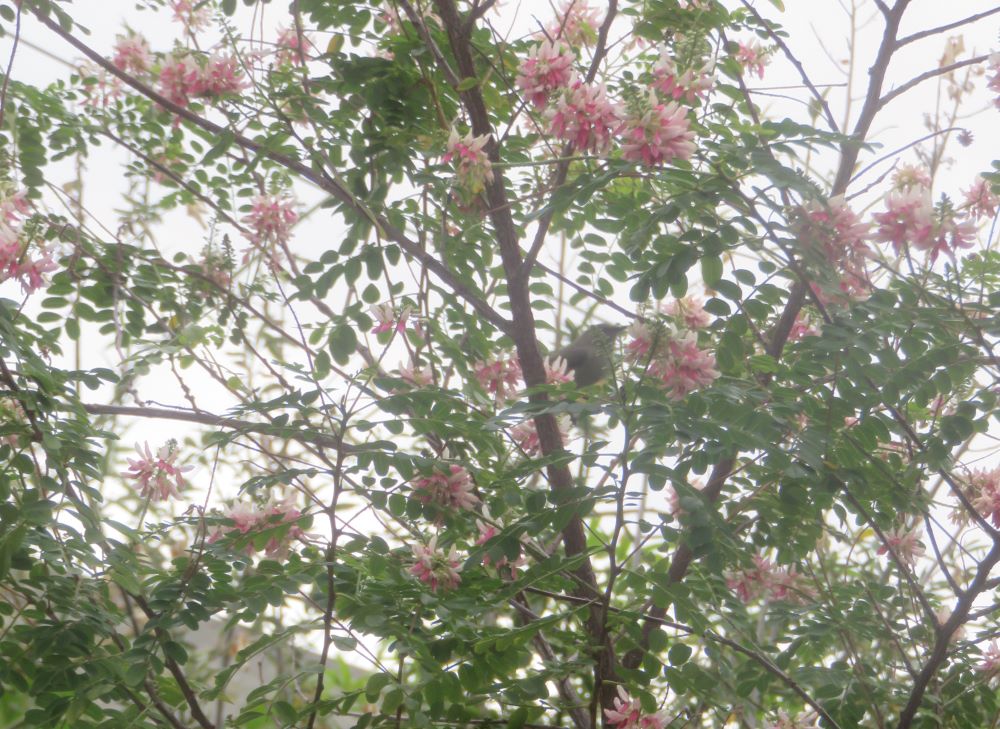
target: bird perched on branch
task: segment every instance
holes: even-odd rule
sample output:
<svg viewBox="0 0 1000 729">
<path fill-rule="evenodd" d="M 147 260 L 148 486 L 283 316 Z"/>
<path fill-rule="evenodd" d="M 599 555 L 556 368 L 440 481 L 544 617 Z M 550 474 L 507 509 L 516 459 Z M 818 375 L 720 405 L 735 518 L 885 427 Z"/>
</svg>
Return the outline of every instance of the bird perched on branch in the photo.
<svg viewBox="0 0 1000 729">
<path fill-rule="evenodd" d="M 611 372 L 613 364 L 612 357 L 614 342 L 617 337 L 626 327 L 620 325 L 598 324 L 588 328 L 572 342 L 552 355 L 552 359 L 562 359 L 566 361 L 567 371 L 573 372 L 575 384 L 579 387 L 583 387 L 597 383 L 607 378 Z"/>
</svg>

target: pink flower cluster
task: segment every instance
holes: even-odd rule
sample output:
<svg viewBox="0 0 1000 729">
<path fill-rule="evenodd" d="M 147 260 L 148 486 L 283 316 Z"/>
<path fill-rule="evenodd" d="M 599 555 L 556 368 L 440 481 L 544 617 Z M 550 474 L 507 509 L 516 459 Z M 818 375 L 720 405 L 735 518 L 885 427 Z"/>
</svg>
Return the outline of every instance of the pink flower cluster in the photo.
<svg viewBox="0 0 1000 729">
<path fill-rule="evenodd" d="M 697 336 L 694 332 L 667 326 L 660 328 L 654 332 L 648 324 L 638 322 L 629 328 L 629 340 L 625 346 L 626 355 L 633 361 L 645 367 L 648 374 L 660 380 L 667 390 L 668 397 L 675 400 L 681 399 L 696 389 L 710 385 L 720 374 L 717 370 L 714 355 L 698 346 Z"/>
<path fill-rule="evenodd" d="M 78 68 L 78 74 L 83 82 L 84 105 L 93 108 L 105 108 L 113 101 L 122 96 L 122 81 L 117 77 L 92 63 L 85 63 Z"/>
<path fill-rule="evenodd" d="M 370 310 L 377 322 L 371 333 L 378 334 L 394 331 L 400 335 L 405 331 L 411 310 L 410 306 L 406 305 L 397 313 L 395 307 L 390 303 L 384 303 L 372 306 Z"/>
<path fill-rule="evenodd" d="M 663 305 L 662 310 L 664 314 L 675 319 L 680 326 L 692 330 L 703 329 L 711 323 L 710 315 L 704 310 L 702 302 L 697 298 L 688 296 L 679 299 L 675 299 Z"/>
<path fill-rule="evenodd" d="M 538 108 L 546 106 L 552 93 L 568 86 L 573 76 L 572 68 L 575 58 L 572 50 L 558 41 L 553 42 L 546 40 L 530 48 L 527 56 L 520 64 L 516 81 L 517 86 L 522 90 L 531 104 Z"/>
<path fill-rule="evenodd" d="M 272 245 L 279 247 L 287 243 L 291 236 L 291 230 L 298 219 L 294 200 L 278 195 L 256 195 L 251 201 L 251 208 L 248 214 L 241 219 L 250 229 L 250 241 L 258 246 Z"/>
<path fill-rule="evenodd" d="M 653 88 L 667 98 L 676 101 L 684 100 L 689 103 L 694 103 L 709 92 L 714 85 L 713 70 L 710 65 L 705 65 L 699 68 L 689 68 L 680 73 L 668 51 L 664 49 L 652 69 L 653 79 Z"/>
<path fill-rule="evenodd" d="M 430 473 L 414 479 L 411 483 L 415 499 L 426 504 L 434 504 L 447 510 L 471 510 L 479 503 L 479 499 L 473 492 L 474 485 L 468 471 L 460 466 L 452 464 L 443 470 L 437 467 L 433 468 Z"/>
<path fill-rule="evenodd" d="M 513 563 L 505 556 L 494 562 L 489 555 L 484 553 L 483 558 L 483 565 L 487 567 L 492 566 L 499 570 L 505 569 L 511 576 L 515 576 L 518 568 L 524 564 L 525 560 L 523 552 Z M 503 527 L 503 523 L 490 524 L 478 519 L 476 525 L 479 535 L 475 543 L 476 546 L 482 546 L 498 535 Z M 491 518 L 488 510 L 484 506 L 483 515 L 487 520 Z"/>
<path fill-rule="evenodd" d="M 988 677 L 992 677 L 1000 673 L 1000 647 L 994 640 L 987 648 L 983 655 L 983 660 L 977 665 L 976 669 Z"/>
<path fill-rule="evenodd" d="M 960 218 L 950 206 L 942 205 L 936 212 L 932 204 L 929 189 L 921 186 L 916 186 L 903 191 L 890 192 L 886 200 L 887 211 L 873 215 L 878 227 L 875 236 L 876 240 L 892 244 L 897 254 L 907 246 L 928 252 L 932 262 L 942 251 L 953 256 L 956 249 L 970 247 L 976 232 L 975 226 L 971 220 Z"/>
<path fill-rule="evenodd" d="M 973 507 L 986 519 L 992 521 L 995 526 L 1000 527 L 1000 467 L 989 471 L 983 470 L 976 470 L 971 472 L 967 480 L 970 490 L 970 501 Z"/>
<path fill-rule="evenodd" d="M 494 178 L 490 160 L 484 149 L 488 139 L 487 135 L 473 137 L 471 132 L 461 137 L 453 127 L 448 140 L 447 151 L 443 158 L 444 162 L 454 162 L 459 183 L 463 189 L 473 194 L 477 194 L 483 191 L 485 185 L 492 182 Z"/>
<path fill-rule="evenodd" d="M 546 384 L 551 385 L 560 385 L 572 382 L 574 381 L 574 376 L 568 368 L 568 364 L 565 358 L 558 357 L 548 358 L 544 361 L 544 367 L 546 378 Z"/>
<path fill-rule="evenodd" d="M 793 600 L 808 592 L 801 584 L 801 580 L 794 567 L 780 568 L 774 565 L 767 559 L 759 555 L 753 555 L 753 568 L 732 572 L 727 578 L 727 585 L 745 604 L 759 598 L 766 600 Z"/>
<path fill-rule="evenodd" d="M 867 241 L 869 226 L 860 219 L 847 204 L 843 196 L 837 195 L 824 202 L 812 201 L 803 206 L 795 226 L 796 235 L 802 244 L 818 252 L 836 275 L 840 291 L 851 299 L 864 294 L 869 288 L 866 266 L 871 254 Z M 821 295 L 821 300 L 829 298 Z"/>
<path fill-rule="evenodd" d="M 219 527 L 210 537 L 209 542 L 213 543 L 224 537 L 237 537 L 287 524 L 291 525 L 281 538 L 277 535 L 273 536 L 264 547 L 265 556 L 272 557 L 284 552 L 291 540 L 306 536 L 296 522 L 302 515 L 301 511 L 294 506 L 293 499 L 290 497 L 281 501 L 270 500 L 261 507 L 241 502 L 234 505 L 224 516 L 234 522 L 233 527 L 225 526 Z M 252 556 L 256 550 L 252 540 L 245 549 L 247 555 Z"/>
<path fill-rule="evenodd" d="M 915 527 L 909 531 L 902 528 L 897 528 L 884 533 L 885 541 L 877 550 L 877 554 L 882 555 L 888 554 L 890 546 L 900 560 L 908 564 L 913 565 L 919 557 L 924 554 L 924 549 L 919 540 L 919 529 Z"/>
<path fill-rule="evenodd" d="M 118 35 L 114 49 L 113 64 L 122 71 L 138 75 L 148 72 L 152 65 L 152 57 L 149 46 L 145 38 L 135 33 L 131 33 L 126 36 Z"/>
<path fill-rule="evenodd" d="M 522 377 L 521 367 L 518 360 L 514 358 L 504 360 L 493 358 L 477 363 L 474 367 L 473 373 L 477 381 L 494 399 L 498 405 L 515 396 L 519 390 Z"/>
<path fill-rule="evenodd" d="M 429 586 L 432 592 L 455 589 L 461 582 L 460 572 L 461 564 L 457 557 L 456 547 L 453 545 L 447 554 L 437 548 L 437 534 L 426 545 L 414 544 L 411 549 L 415 560 L 409 571 L 425 584 Z"/>
<path fill-rule="evenodd" d="M 159 82 L 159 89 L 161 94 L 179 106 L 186 107 L 193 98 L 214 98 L 237 93 L 243 90 L 247 85 L 236 58 L 232 56 L 212 55 L 201 67 L 192 56 L 175 56 L 161 67 Z"/>
<path fill-rule="evenodd" d="M 310 55 L 315 49 L 312 43 L 302 34 L 302 51 L 300 55 L 300 36 L 294 27 L 280 30 L 276 42 L 275 60 L 278 65 L 298 65 L 304 60 L 309 61 Z"/>
<path fill-rule="evenodd" d="M 538 455 L 541 451 L 540 441 L 534 421 L 535 420 L 529 419 L 518 424 L 510 429 L 510 437 L 521 451 L 530 458 Z M 567 430 L 567 423 L 562 419 L 557 419 L 557 425 L 561 438 L 565 443 Z"/>
<path fill-rule="evenodd" d="M 136 442 L 135 449 L 139 455 L 139 459 L 126 459 L 129 466 L 128 470 L 120 475 L 126 478 L 134 479 L 141 496 L 153 500 L 166 500 L 172 496 L 179 497 L 179 491 L 184 485 L 184 473 L 193 469 L 193 466 L 177 466 L 175 462 L 179 454 L 175 441 L 170 441 L 156 451 L 154 456 L 147 442 L 143 448 Z"/>
<path fill-rule="evenodd" d="M 759 79 L 763 78 L 765 66 L 770 62 L 770 53 L 757 41 L 747 41 L 738 43 L 738 49 L 735 55 L 735 59 L 743 68 L 746 73 L 756 75 Z"/>
<path fill-rule="evenodd" d="M 41 245 L 33 246 L 25 229 L 25 223 L 31 211 L 31 206 L 24 191 L 18 191 L 0 196 L 0 282 L 17 277 L 25 294 L 32 293 L 45 284 L 43 275 L 59 268 L 50 255 Z"/>
<path fill-rule="evenodd" d="M 558 94 L 555 101 L 546 113 L 550 134 L 573 144 L 578 151 L 604 152 L 610 147 L 612 136 L 618 133 L 621 127 L 619 107 L 608 99 L 606 90 L 603 84 L 588 85 L 579 80 L 575 80 Z"/>
<path fill-rule="evenodd" d="M 989 71 L 992 75 L 988 80 L 988 88 L 996 94 L 994 101 L 995 106 L 1000 110 L 1000 53 L 994 53 L 988 58 L 989 67 Z"/>
<path fill-rule="evenodd" d="M 622 148 L 623 159 L 641 162 L 646 166 L 656 166 L 669 162 L 675 158 L 689 160 L 695 150 L 694 135 L 689 126 L 686 109 L 675 102 L 661 103 L 651 90 L 647 100 L 637 111 L 626 119 L 624 126 L 624 140 Z"/>
<path fill-rule="evenodd" d="M 189 32 L 197 31 L 207 26 L 210 20 L 210 9 L 209 5 L 198 0 L 170 0 L 170 5 L 174 13 L 173 17 L 175 21 L 182 23 Z"/>
<path fill-rule="evenodd" d="M 995 217 L 1000 206 L 1000 198 L 992 190 L 990 182 L 981 176 L 977 176 L 972 186 L 965 193 L 965 206 L 971 216 L 977 221 L 983 218 L 988 219 Z"/>
<path fill-rule="evenodd" d="M 433 373 L 430 367 L 426 365 L 422 366 L 414 361 L 407 365 L 398 368 L 398 373 L 399 377 L 409 384 L 415 387 L 424 387 L 433 383 Z"/>
<path fill-rule="evenodd" d="M 550 37 L 564 41 L 572 47 L 589 46 L 597 40 L 597 33 L 601 23 L 597 9 L 590 6 L 586 0 L 564 0 L 558 12 L 556 18 L 547 29 L 547 33 Z"/>
<path fill-rule="evenodd" d="M 607 725 L 616 727 L 616 729 L 665 729 L 668 723 L 667 717 L 661 712 L 653 714 L 649 714 L 644 711 L 639 700 L 631 697 L 622 685 L 618 685 L 618 696 L 614 699 L 613 708 L 604 710 Z"/>
</svg>

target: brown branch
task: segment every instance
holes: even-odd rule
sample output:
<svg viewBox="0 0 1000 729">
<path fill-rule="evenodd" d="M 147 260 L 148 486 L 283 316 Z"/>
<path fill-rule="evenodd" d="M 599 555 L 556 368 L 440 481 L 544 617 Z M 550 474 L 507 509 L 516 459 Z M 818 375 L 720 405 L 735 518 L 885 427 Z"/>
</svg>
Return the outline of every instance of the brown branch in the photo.
<svg viewBox="0 0 1000 729">
<path fill-rule="evenodd" d="M 950 64 L 939 68 L 930 70 L 915 77 L 900 86 L 885 94 L 878 102 L 878 109 L 882 108 L 892 100 L 922 82 L 931 78 L 942 75 L 967 66 L 985 62 L 990 56 L 986 54 Z"/>
<path fill-rule="evenodd" d="M 368 221 L 387 238 L 398 245 L 409 256 L 417 260 L 436 275 L 456 294 L 467 301 L 481 316 L 505 333 L 510 334 L 511 324 L 484 301 L 469 287 L 457 279 L 451 270 L 409 238 L 384 216 L 375 213 L 349 191 L 345 184 L 336 179 L 334 170 L 327 172 L 319 171 L 290 156 L 270 149 L 232 130 L 217 124 L 169 100 L 146 84 L 121 70 L 87 45 L 60 27 L 57 23 L 36 10 L 35 15 L 40 22 L 105 70 L 119 78 L 140 93 L 181 118 L 204 130 L 221 137 L 230 136 L 236 144 L 250 152 L 267 158 L 313 183 Z"/>
<path fill-rule="evenodd" d="M 928 686 L 940 665 L 945 661 L 952 635 L 965 621 L 976 598 L 987 589 L 989 575 L 991 570 L 1000 560 L 1000 540 L 995 539 L 992 548 L 979 564 L 975 577 L 969 587 L 959 598 L 954 609 L 948 619 L 937 631 L 936 641 L 931 655 L 918 675 L 911 690 L 909 700 L 901 712 L 897 729 L 908 729 L 913 725 L 913 721 Z"/>
<path fill-rule="evenodd" d="M 897 41 L 897 48 L 900 48 L 910 43 L 925 37 L 947 31 L 963 25 L 970 24 L 989 16 L 1000 12 L 1000 4 L 997 7 L 977 14 L 972 15 L 960 20 L 944 25 L 914 33 Z"/>
<path fill-rule="evenodd" d="M 291 432 L 281 426 L 276 426 L 233 418 L 219 416 L 208 412 L 161 408 L 82 403 L 83 407 L 89 414 L 164 419 L 197 423 L 213 427 L 233 429 L 238 431 L 285 438 L 299 442 L 345 452 L 360 452 L 366 449 L 362 446 L 343 443 L 336 437 L 317 433 Z"/>
<path fill-rule="evenodd" d="M 535 323 L 528 286 L 529 277 L 523 266 L 517 230 L 512 215 L 504 176 L 497 174 L 486 188 L 489 211 L 506 279 L 513 327 L 509 333 L 514 342 L 526 385 L 530 388 L 529 400 L 534 406 L 548 402 L 546 394 L 533 389 L 546 383 L 545 365 L 539 350 L 535 330 Z M 590 637 L 596 639 L 603 634 L 604 618 L 596 577 L 588 553 L 586 535 L 581 517 L 573 516 L 562 530 L 565 552 L 582 560 L 573 573 L 580 583 L 579 595 L 594 601 L 588 609 L 586 629 Z M 435 0 L 435 5 L 447 35 L 461 78 L 476 78 L 476 71 L 470 43 L 471 28 L 465 26 L 453 0 Z M 494 163 L 499 162 L 499 152 L 485 102 L 479 87 L 474 87 L 459 93 L 470 120 L 473 135 L 487 137 L 486 152 Z M 536 416 L 534 420 L 542 453 L 548 457 L 565 451 L 562 437 L 554 416 L 547 413 Z M 556 502 L 564 505 L 574 488 L 573 477 L 567 465 L 553 462 L 545 468 Z M 595 669 L 595 685 L 602 686 L 602 679 L 614 675 L 614 651 L 610 643 L 599 647 Z M 608 683 L 600 690 L 602 705 L 606 708 L 612 706 L 613 694 Z"/>
</svg>

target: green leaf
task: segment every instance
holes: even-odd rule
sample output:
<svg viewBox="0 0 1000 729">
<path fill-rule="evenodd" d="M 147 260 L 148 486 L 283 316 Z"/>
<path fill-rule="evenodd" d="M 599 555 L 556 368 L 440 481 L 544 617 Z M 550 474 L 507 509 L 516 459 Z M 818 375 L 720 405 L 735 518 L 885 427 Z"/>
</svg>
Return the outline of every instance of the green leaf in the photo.
<svg viewBox="0 0 1000 729">
<path fill-rule="evenodd" d="M 668 653 L 668 660 L 672 666 L 680 666 L 687 662 L 692 653 L 691 647 L 682 643 L 675 643 L 670 649 Z"/>
<path fill-rule="evenodd" d="M 474 77 L 466 77 L 460 81 L 456 88 L 457 92 L 464 92 L 476 87 L 479 83 L 478 79 Z"/>
<path fill-rule="evenodd" d="M 331 332 L 329 340 L 329 349 L 335 361 L 341 365 L 347 365 L 350 360 L 350 356 L 356 351 L 357 345 L 357 338 L 355 330 L 352 326 L 345 324 L 341 324 Z"/>
<path fill-rule="evenodd" d="M 723 264 L 720 256 L 703 256 L 700 261 L 703 280 L 706 285 L 710 287 L 714 287 L 716 283 L 720 281 L 723 273 Z"/>
<path fill-rule="evenodd" d="M 387 673 L 377 673 L 370 676 L 365 685 L 365 697 L 369 703 L 373 703 L 377 701 L 383 688 L 393 681 L 393 677 Z"/>
</svg>

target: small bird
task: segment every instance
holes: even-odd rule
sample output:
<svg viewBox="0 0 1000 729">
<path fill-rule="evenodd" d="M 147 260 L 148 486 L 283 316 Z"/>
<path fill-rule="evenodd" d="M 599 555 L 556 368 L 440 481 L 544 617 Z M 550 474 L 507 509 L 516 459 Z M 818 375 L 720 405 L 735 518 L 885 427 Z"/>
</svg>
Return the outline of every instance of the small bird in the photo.
<svg viewBox="0 0 1000 729">
<path fill-rule="evenodd" d="M 552 355 L 552 359 L 564 359 L 568 370 L 573 372 L 575 384 L 579 387 L 583 387 L 597 383 L 608 377 L 612 369 L 612 352 L 615 339 L 626 327 L 620 325 L 598 324 L 588 328 L 572 342 Z"/>
</svg>

